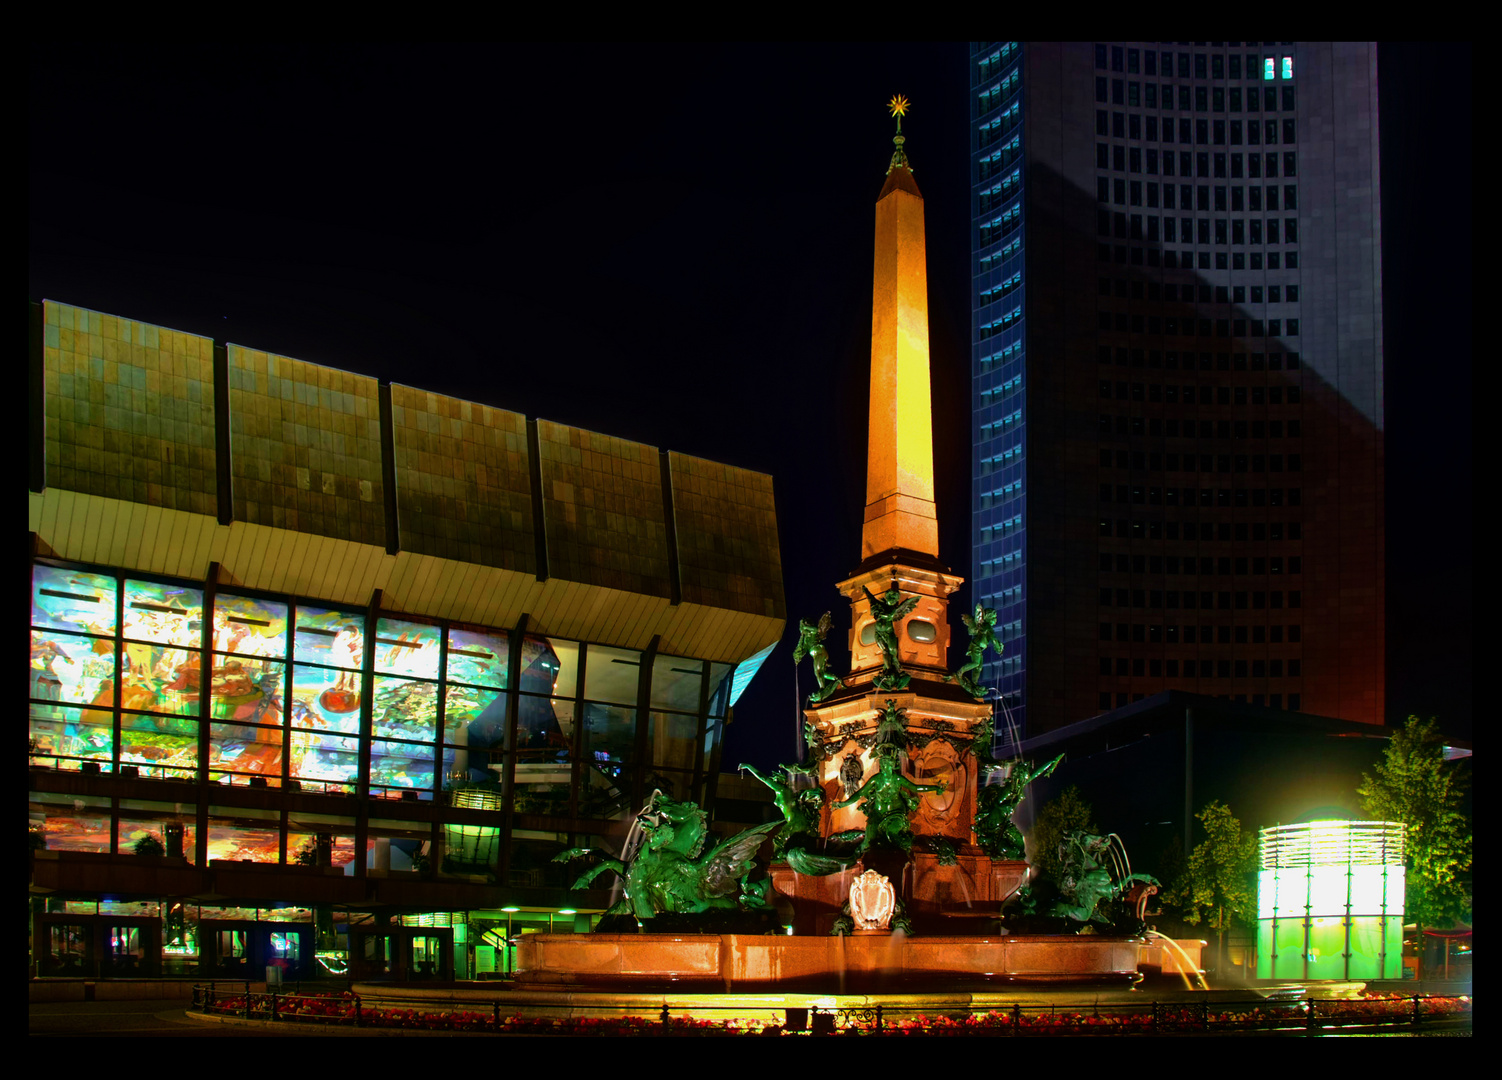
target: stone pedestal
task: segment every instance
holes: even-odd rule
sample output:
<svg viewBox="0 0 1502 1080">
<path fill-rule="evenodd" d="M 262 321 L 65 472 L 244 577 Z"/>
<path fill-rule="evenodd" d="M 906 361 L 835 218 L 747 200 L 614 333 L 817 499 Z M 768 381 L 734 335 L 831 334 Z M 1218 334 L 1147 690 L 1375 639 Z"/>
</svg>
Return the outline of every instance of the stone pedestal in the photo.
<svg viewBox="0 0 1502 1080">
<path fill-rule="evenodd" d="M 1003 904 L 1028 880 L 1029 868 L 1025 862 L 993 860 L 977 848 L 971 853 L 960 853 L 953 865 L 941 865 L 935 855 L 926 852 L 914 854 L 907 887 L 899 892 L 909 912 L 914 915 L 946 915 L 978 917 L 998 917 Z"/>
<path fill-rule="evenodd" d="M 877 852 L 842 873 L 821 877 L 798 874 L 785 863 L 777 863 L 768 868 L 774 890 L 792 905 L 794 934 L 829 934 L 848 899 L 851 881 L 870 865 L 890 877 L 909 916 L 926 919 L 946 918 L 961 926 L 972 920 L 979 922 L 999 917 L 1003 905 L 1028 879 L 1030 870 L 1026 862 L 994 860 L 975 848 L 960 852 L 954 865 L 940 865 L 937 855 L 918 851 L 906 860 L 899 851 Z"/>
<path fill-rule="evenodd" d="M 865 868 L 859 864 L 840 873 L 819 877 L 798 874 L 785 863 L 774 863 L 768 869 L 774 890 L 791 903 L 793 910 L 793 934 L 821 936 L 829 934 L 849 897 L 850 882 Z"/>
<path fill-rule="evenodd" d="M 587 987 L 647 991 L 700 989 L 727 992 L 809 992 L 844 993 L 950 991 L 1016 984 L 1064 982 L 1127 986 L 1136 981 L 1140 940 L 1097 936 L 1015 937 L 984 935 L 939 938 L 907 937 L 883 932 L 842 937 L 814 936 L 531 934 L 522 936 L 517 947 L 518 981 L 525 987 L 564 990 Z"/>
</svg>

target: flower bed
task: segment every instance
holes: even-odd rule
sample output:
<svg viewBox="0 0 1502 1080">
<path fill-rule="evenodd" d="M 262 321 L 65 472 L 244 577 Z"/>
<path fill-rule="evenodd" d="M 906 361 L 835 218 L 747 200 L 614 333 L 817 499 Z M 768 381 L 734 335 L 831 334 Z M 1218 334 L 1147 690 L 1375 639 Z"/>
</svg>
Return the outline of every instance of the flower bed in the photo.
<svg viewBox="0 0 1502 1080">
<path fill-rule="evenodd" d="M 875 1008 L 835 1011 L 840 1031 L 847 1034 L 877 1033 L 902 1036 L 1113 1035 L 1224 1032 L 1309 1028 L 1318 1030 L 1345 1027 L 1393 1026 L 1471 1018 L 1471 997 L 1372 996 L 1360 999 L 1276 1003 L 1260 1002 L 1162 1006 L 1146 1002 L 1082 1012 L 1014 1008 L 1010 1011 L 921 1013 L 906 1007 L 900 1016 L 879 1017 Z M 488 1012 L 366 1006 L 356 994 L 348 992 L 337 994 L 243 994 L 220 997 L 195 1006 L 206 1014 L 378 1028 L 511 1034 L 596 1035 L 783 1035 L 779 1022 L 740 1019 L 716 1020 L 686 1016 L 549 1018 L 502 1015 L 496 1006 Z"/>
</svg>

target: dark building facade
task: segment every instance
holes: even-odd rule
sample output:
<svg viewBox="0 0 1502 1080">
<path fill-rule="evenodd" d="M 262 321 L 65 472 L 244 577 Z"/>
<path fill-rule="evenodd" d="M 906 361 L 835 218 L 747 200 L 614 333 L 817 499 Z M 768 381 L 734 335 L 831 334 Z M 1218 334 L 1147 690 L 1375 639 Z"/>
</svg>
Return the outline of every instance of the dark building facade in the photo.
<svg viewBox="0 0 1502 1080">
<path fill-rule="evenodd" d="M 1374 43 L 1118 43 L 985 42 L 971 45 L 973 229 L 973 586 L 978 600 L 997 609 L 1006 652 L 986 670 L 1014 718 L 1035 735 L 1167 690 L 1377 724 L 1384 722 L 1383 358 L 1376 49 Z"/>
<path fill-rule="evenodd" d="M 29 784 L 34 955 L 40 975 L 178 974 L 259 976 L 275 961 L 295 977 L 334 972 L 397 977 L 471 975 L 504 968 L 503 942 L 515 928 L 573 926 L 570 868 L 551 859 L 569 847 L 618 846 L 649 792 L 712 801 L 729 709 L 784 631 L 780 560 L 771 477 L 512 412 L 48 300 L 31 308 Z"/>
</svg>

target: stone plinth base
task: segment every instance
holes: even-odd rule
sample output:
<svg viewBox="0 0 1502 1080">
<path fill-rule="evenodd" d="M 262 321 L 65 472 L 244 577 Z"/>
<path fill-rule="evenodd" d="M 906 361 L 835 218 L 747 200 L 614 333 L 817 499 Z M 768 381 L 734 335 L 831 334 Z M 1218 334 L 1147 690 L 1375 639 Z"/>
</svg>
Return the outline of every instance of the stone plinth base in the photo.
<svg viewBox="0 0 1502 1080">
<path fill-rule="evenodd" d="M 1025 862 L 993 860 L 979 851 L 959 854 L 956 863 L 943 867 L 932 853 L 914 853 L 910 864 L 900 852 L 878 853 L 889 857 L 890 863 L 876 866 L 891 879 L 910 917 L 991 920 L 1000 915 L 1002 905 L 1028 880 L 1029 868 Z M 768 868 L 774 890 L 793 904 L 793 933 L 820 937 L 832 929 L 849 895 L 850 882 L 867 864 L 859 863 L 844 872 L 820 877 L 799 874 L 780 862 Z"/>
<path fill-rule="evenodd" d="M 1027 862 L 994 860 L 979 851 L 972 854 L 959 854 L 954 864 L 944 867 L 932 853 L 915 852 L 902 895 L 911 915 L 999 915 L 1001 907 L 1028 879 L 1029 869 Z"/>
<path fill-rule="evenodd" d="M 796 935 L 823 936 L 831 930 L 849 896 L 850 882 L 864 869 L 860 864 L 839 873 L 818 877 L 798 874 L 785 863 L 777 863 L 768 868 L 774 890 L 792 904 L 793 916 L 791 924 Z"/>
<path fill-rule="evenodd" d="M 997 984 L 1059 982 L 1127 984 L 1136 979 L 1141 942 L 1137 939 L 1058 936 L 907 938 L 897 935 L 863 935 L 851 937 L 696 935 L 537 934 L 520 937 L 517 948 L 517 981 L 530 985 L 626 987 L 694 986 L 725 991 L 783 989 L 833 992 L 914 991 Z"/>
</svg>

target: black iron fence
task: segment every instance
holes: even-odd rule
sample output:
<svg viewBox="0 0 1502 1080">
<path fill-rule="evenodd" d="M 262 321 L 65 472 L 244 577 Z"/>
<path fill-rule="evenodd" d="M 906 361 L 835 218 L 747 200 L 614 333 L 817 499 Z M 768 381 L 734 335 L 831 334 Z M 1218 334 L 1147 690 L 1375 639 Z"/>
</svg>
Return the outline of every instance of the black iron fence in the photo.
<svg viewBox="0 0 1502 1080">
<path fill-rule="evenodd" d="M 1396 995 L 1348 999 L 1303 997 L 1291 1000 L 1252 997 L 1237 1000 L 1017 1003 L 1004 1007 L 929 1006 L 899 1002 L 852 1006 L 716 1005 L 714 996 L 643 1010 L 642 1006 L 580 1004 L 552 1006 L 502 997 L 461 1002 L 385 995 L 368 999 L 356 993 L 294 988 L 261 992 L 222 983 L 194 985 L 191 1010 L 204 1016 L 356 1028 L 389 1028 L 505 1034 L 610 1034 L 707 1035 L 738 1034 L 1026 1036 L 1077 1035 L 1351 1034 L 1371 1030 L 1470 1025 L 1470 996 Z"/>
</svg>

